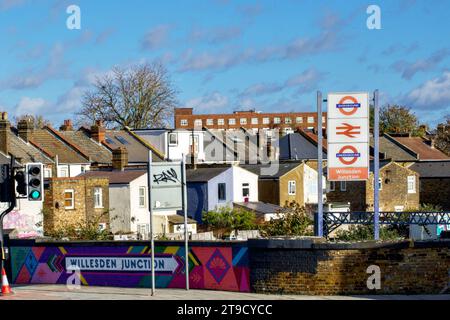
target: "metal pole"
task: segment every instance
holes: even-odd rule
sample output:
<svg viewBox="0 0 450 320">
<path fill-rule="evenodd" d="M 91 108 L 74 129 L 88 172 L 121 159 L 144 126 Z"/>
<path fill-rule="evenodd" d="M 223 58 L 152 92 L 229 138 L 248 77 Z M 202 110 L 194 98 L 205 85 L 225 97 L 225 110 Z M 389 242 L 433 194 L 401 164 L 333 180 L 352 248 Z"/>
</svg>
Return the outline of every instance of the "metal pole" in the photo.
<svg viewBox="0 0 450 320">
<path fill-rule="evenodd" d="M 317 94 L 317 118 L 318 126 L 317 124 L 318 130 L 318 144 L 317 148 L 318 152 L 318 170 L 317 168 L 318 176 L 318 209 L 317 220 L 318 218 L 317 224 L 318 228 L 317 229 L 317 236 L 323 237 L 323 187 L 322 183 L 323 161 L 323 150 L 322 146 L 323 142 L 323 138 L 322 111 L 322 105 L 323 101 L 322 96 L 322 92 L 318 91 Z"/>
<path fill-rule="evenodd" d="M 375 240 L 379 240 L 379 91 L 375 89 L 373 103 L 374 101 L 374 163 L 374 236 Z"/>
<path fill-rule="evenodd" d="M 155 292 L 155 259 L 154 228 L 153 218 L 152 191 L 152 152 L 150 149 L 148 156 L 148 166 L 147 170 L 148 178 L 148 204 L 150 216 L 150 228 L 151 248 L 151 295 L 154 296 Z"/>
<path fill-rule="evenodd" d="M 181 169 L 182 171 L 182 204 L 184 216 L 185 246 L 185 268 L 186 286 L 186 290 L 189 290 L 189 247 L 188 243 L 189 241 L 188 226 L 187 219 L 188 221 L 187 212 L 187 197 L 186 174 L 186 169 L 185 156 L 183 153 L 182 155 Z"/>
</svg>

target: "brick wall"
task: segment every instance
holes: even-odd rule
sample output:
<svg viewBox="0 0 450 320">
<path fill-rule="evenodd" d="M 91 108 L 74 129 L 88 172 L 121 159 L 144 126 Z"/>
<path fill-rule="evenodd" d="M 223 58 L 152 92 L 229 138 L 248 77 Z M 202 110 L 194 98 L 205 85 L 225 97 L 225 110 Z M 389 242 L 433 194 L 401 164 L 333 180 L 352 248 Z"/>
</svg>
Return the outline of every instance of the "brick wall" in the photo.
<svg viewBox="0 0 450 320">
<path fill-rule="evenodd" d="M 380 191 L 380 209 L 384 211 L 395 211 L 395 206 L 402 206 L 406 209 L 418 209 L 420 202 L 420 194 L 419 175 L 415 172 L 407 168 L 401 166 L 395 163 L 391 163 L 380 169 L 380 177 L 382 181 L 382 187 Z M 327 202 L 351 202 L 351 211 L 373 211 L 373 187 L 374 177 L 372 172 L 367 182 L 346 182 L 346 191 L 340 190 L 340 183 L 336 181 L 336 186 L 335 191 L 327 192 Z M 408 189 L 407 182 L 408 176 L 416 176 L 416 193 L 408 193 Z"/>
<path fill-rule="evenodd" d="M 450 260 L 450 242 L 409 243 L 381 244 L 323 244 L 305 241 L 297 241 L 297 245 L 291 241 L 275 240 L 269 240 L 264 243 L 260 241 L 249 241 L 250 280 L 253 291 L 260 293 L 319 295 L 362 294 L 439 294 L 449 282 Z M 381 273 L 381 290 L 368 290 L 367 285 L 368 276 L 367 269 L 370 265 L 376 265 L 380 267 Z"/>
<path fill-rule="evenodd" d="M 50 232 L 70 226 L 74 226 L 85 223 L 88 219 L 101 214 L 109 209 L 109 183 L 108 179 L 100 178 L 87 178 L 76 177 L 72 178 L 55 178 L 49 179 L 49 187 L 45 190 L 44 213 L 44 232 Z M 94 203 L 94 188 L 101 187 L 103 191 L 103 208 L 95 208 Z M 74 208 L 70 209 L 65 207 L 65 190 L 74 190 Z M 103 222 L 109 224 L 109 218 L 108 215 L 99 222 Z"/>
</svg>

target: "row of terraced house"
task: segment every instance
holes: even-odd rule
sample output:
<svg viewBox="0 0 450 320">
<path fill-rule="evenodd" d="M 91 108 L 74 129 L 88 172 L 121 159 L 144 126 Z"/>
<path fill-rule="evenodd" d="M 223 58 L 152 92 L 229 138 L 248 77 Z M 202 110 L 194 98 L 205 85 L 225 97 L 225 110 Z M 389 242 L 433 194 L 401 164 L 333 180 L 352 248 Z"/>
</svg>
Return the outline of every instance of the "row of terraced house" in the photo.
<svg viewBox="0 0 450 320">
<path fill-rule="evenodd" d="M 184 157 L 188 164 L 187 179 L 189 230 L 194 235 L 201 226 L 203 213 L 224 206 L 243 208 L 255 212 L 261 223 L 270 219 L 288 202 L 296 202 L 315 211 L 318 200 L 317 183 L 319 175 L 323 179 L 325 211 L 373 211 L 373 162 L 371 162 L 371 176 L 367 182 L 327 182 L 326 169 L 318 170 L 317 159 L 318 147 L 326 160 L 327 147 L 326 138 L 322 146 L 317 145 L 317 116 L 313 113 L 294 113 L 264 114 L 254 111 L 236 112 L 232 114 L 196 115 L 192 109 L 182 108 L 175 111 L 174 128 L 130 129 L 107 130 L 99 120 L 90 127 L 74 128 L 71 120 L 66 120 L 57 130 L 50 125 L 38 129 L 30 119 L 23 119 L 13 126 L 5 112 L 1 113 L 0 126 L 0 163 L 9 163 L 12 155 L 19 164 L 43 162 L 45 170 L 45 203 L 35 203 L 19 200 L 16 209 L 6 217 L 5 228 L 13 230 L 12 235 L 20 238 L 37 237 L 88 221 L 93 221 L 119 238 L 126 237 L 148 238 L 150 219 L 148 210 L 147 157 L 151 150 L 154 162 L 179 161 Z M 423 203 L 437 205 L 446 210 L 450 210 L 450 158 L 434 147 L 433 138 L 424 138 L 383 134 L 380 138 L 380 209 L 384 211 L 402 211 L 419 208 Z M 182 232 L 183 217 L 178 212 L 169 210 L 155 215 L 155 232 L 159 234 L 174 234 Z M 371 141 L 371 158 L 375 155 Z M 326 118 L 320 120 L 326 129 Z"/>
</svg>

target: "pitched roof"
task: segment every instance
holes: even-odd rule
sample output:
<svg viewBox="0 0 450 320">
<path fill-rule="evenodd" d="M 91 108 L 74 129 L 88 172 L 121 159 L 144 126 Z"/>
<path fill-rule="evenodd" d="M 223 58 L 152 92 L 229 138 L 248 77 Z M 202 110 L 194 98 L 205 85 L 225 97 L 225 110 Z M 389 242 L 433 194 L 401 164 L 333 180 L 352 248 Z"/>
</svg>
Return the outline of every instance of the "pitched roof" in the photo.
<svg viewBox="0 0 450 320">
<path fill-rule="evenodd" d="M 147 173 L 145 170 L 126 170 L 124 171 L 90 171 L 80 175 L 80 177 L 97 177 L 97 178 L 101 177 L 108 178 L 110 184 L 128 184 L 138 178 Z"/>
<path fill-rule="evenodd" d="M 237 203 L 233 203 L 239 206 L 244 207 L 247 209 L 263 214 L 274 214 L 282 212 L 286 210 L 283 207 L 276 205 L 268 203 L 260 202 L 241 202 Z"/>
<path fill-rule="evenodd" d="M 383 154 L 386 159 L 391 159 L 395 161 L 414 161 L 418 159 L 417 155 L 414 151 L 403 145 L 387 134 L 383 134 L 383 135 L 379 137 L 379 151 Z M 372 136 L 370 139 L 370 145 L 372 149 L 374 146 L 374 140 Z"/>
<path fill-rule="evenodd" d="M 74 164 L 85 163 L 89 163 L 89 159 L 81 151 L 77 150 L 66 141 L 57 134 L 56 135 L 54 129 L 46 127 L 42 129 L 36 129 L 31 133 L 31 137 L 30 142 L 42 151 L 53 158 L 57 155 L 59 163 Z"/>
<path fill-rule="evenodd" d="M 11 154 L 18 159 L 18 161 L 22 163 L 39 162 L 46 164 L 50 164 L 54 163 L 54 162 L 49 155 L 43 152 L 32 144 L 26 142 L 11 131 L 8 134 L 8 149 Z"/>
<path fill-rule="evenodd" d="M 429 145 L 427 140 L 419 137 L 394 137 L 392 138 L 413 151 L 418 154 L 420 160 L 450 160 L 450 157 L 447 156 L 442 152 L 437 149 L 433 148 Z"/>
<path fill-rule="evenodd" d="M 223 166 L 219 167 L 206 167 L 194 169 L 188 169 L 186 172 L 186 178 L 187 182 L 206 182 L 217 176 L 222 173 L 231 168 L 231 166 Z"/>
<path fill-rule="evenodd" d="M 106 146 L 112 150 L 121 147 L 125 147 L 128 151 L 128 161 L 130 164 L 135 163 L 148 163 L 148 154 L 149 150 L 153 150 L 153 156 L 152 160 L 155 162 L 161 162 L 162 158 L 154 151 L 157 149 L 152 149 L 141 140 L 137 139 L 135 135 L 130 134 L 130 132 L 125 130 L 106 130 Z"/>
<path fill-rule="evenodd" d="M 178 215 L 168 215 L 167 218 L 168 221 L 173 224 L 183 224 L 184 222 L 184 216 Z M 188 217 L 187 219 L 187 223 L 190 224 L 197 224 L 197 221 Z"/>
<path fill-rule="evenodd" d="M 428 161 L 426 162 L 417 162 L 413 164 L 413 165 L 409 167 L 411 170 L 415 171 L 419 174 L 421 178 L 450 178 L 450 161 Z"/>
<path fill-rule="evenodd" d="M 302 162 L 282 162 L 280 163 L 267 165 L 267 164 L 242 165 L 240 166 L 243 168 L 258 175 L 260 179 L 278 179 L 302 164 Z M 268 171 L 265 175 L 263 168 L 264 169 L 270 170 L 270 174 Z M 272 167 L 277 171 L 273 172 Z M 278 167 L 274 168 L 275 164 Z"/>
<path fill-rule="evenodd" d="M 280 159 L 285 160 L 304 160 L 317 159 L 317 138 L 313 138 L 314 135 L 304 133 L 295 133 L 286 135 L 281 138 L 279 143 L 280 147 Z M 324 160 L 326 157 L 326 150 L 323 150 L 323 154 Z"/>
<path fill-rule="evenodd" d="M 84 130 L 79 130 L 77 131 L 60 131 L 59 134 L 74 145 L 89 157 L 92 162 L 103 164 L 108 164 L 112 163 L 112 153 L 109 149 L 90 138 Z"/>
</svg>

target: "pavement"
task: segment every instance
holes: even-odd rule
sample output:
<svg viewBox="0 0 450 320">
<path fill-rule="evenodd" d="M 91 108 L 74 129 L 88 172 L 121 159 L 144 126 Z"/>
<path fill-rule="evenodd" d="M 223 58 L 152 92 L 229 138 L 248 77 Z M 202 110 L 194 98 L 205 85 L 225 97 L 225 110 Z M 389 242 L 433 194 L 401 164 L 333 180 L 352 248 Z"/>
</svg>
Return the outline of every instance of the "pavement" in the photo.
<svg viewBox="0 0 450 320">
<path fill-rule="evenodd" d="M 154 296 L 151 296 L 150 289 L 134 288 L 91 287 L 81 287 L 70 290 L 67 286 L 61 285 L 27 285 L 13 287 L 13 294 L 6 296 L 0 296 L 0 301 L 5 300 L 228 300 L 239 301 L 243 300 L 247 301 L 254 300 L 450 300 L 450 295 L 385 295 L 363 296 L 315 296 L 293 295 L 269 295 L 249 293 L 198 290 L 162 289 L 157 289 Z"/>
</svg>

